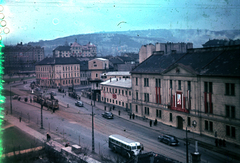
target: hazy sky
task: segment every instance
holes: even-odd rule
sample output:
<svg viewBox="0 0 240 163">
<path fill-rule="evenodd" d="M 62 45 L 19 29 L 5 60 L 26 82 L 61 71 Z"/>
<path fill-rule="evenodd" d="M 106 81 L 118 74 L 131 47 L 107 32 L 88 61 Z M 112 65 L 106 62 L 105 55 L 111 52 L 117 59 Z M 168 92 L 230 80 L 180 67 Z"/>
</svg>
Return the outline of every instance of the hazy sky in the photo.
<svg viewBox="0 0 240 163">
<path fill-rule="evenodd" d="M 4 9 L 0 12 L 5 15 L 6 26 L 1 28 L 2 39 L 4 44 L 15 44 L 21 42 L 26 43 L 30 41 L 49 40 L 71 35 L 91 33 L 103 31 L 123 31 L 132 30 L 155 29 L 204 29 L 215 30 L 240 29 L 240 20 L 239 16 L 240 12 L 240 0 L 114 0 L 64 0 L 60 1 L 52 0 L 0 0 Z M 7 34 L 4 33 L 4 28 L 8 27 L 11 31 Z"/>
</svg>

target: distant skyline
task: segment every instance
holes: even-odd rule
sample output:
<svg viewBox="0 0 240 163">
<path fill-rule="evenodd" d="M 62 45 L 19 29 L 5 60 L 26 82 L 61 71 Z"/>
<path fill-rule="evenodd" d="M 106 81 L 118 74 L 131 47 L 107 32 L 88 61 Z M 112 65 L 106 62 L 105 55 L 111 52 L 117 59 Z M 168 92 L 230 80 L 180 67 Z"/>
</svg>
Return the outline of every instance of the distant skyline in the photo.
<svg viewBox="0 0 240 163">
<path fill-rule="evenodd" d="M 206 29 L 215 31 L 226 30 L 240 30 L 240 17 L 239 19 L 240 4 L 240 0 L 120 0 L 116 1 L 112 0 L 97 0 L 93 1 L 73 0 L 61 0 L 63 1 L 49 0 L 46 1 L 42 0 L 0 0 L 1 4 L 4 8 L 2 12 L 5 16 L 4 19 L 6 22 L 6 27 L 10 29 L 10 32 L 5 35 L 3 31 L 4 27 L 1 27 L 1 33 L 3 44 L 16 44 L 20 42 L 26 43 L 29 42 L 36 42 L 40 40 L 51 40 L 72 35 L 93 33 L 103 31 L 107 32 L 114 31 L 143 30 L 150 29 Z"/>
</svg>

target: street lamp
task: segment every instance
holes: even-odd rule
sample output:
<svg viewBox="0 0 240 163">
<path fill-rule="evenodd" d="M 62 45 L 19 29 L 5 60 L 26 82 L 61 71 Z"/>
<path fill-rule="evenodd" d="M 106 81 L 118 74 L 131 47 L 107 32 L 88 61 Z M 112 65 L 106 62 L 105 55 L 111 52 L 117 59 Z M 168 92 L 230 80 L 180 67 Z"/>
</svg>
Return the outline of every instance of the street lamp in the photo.
<svg viewBox="0 0 240 163">
<path fill-rule="evenodd" d="M 11 85 L 10 87 L 10 112 L 12 115 L 12 100 L 11 89 Z"/>
<path fill-rule="evenodd" d="M 94 141 L 94 119 L 93 106 L 92 101 L 91 99 L 92 113 L 92 150 L 93 154 L 95 150 Z"/>
</svg>

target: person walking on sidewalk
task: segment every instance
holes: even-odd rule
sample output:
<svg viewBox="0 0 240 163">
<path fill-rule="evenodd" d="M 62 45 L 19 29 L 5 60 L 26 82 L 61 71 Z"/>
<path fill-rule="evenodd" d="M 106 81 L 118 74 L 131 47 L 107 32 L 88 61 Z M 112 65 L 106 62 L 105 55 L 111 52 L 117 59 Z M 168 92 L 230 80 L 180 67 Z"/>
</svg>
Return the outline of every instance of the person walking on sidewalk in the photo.
<svg viewBox="0 0 240 163">
<path fill-rule="evenodd" d="M 130 112 L 130 120 L 132 115 Z"/>
<path fill-rule="evenodd" d="M 152 120 L 150 120 L 150 121 L 149 124 L 150 122 L 150 127 L 152 127 Z"/>
<path fill-rule="evenodd" d="M 19 118 L 19 122 L 21 122 L 21 115 Z"/>
<path fill-rule="evenodd" d="M 119 109 L 118 113 L 120 117 L 120 115 L 121 111 Z"/>
<path fill-rule="evenodd" d="M 135 114 L 133 113 L 132 117 L 133 115 L 133 120 L 135 118 Z"/>
<path fill-rule="evenodd" d="M 49 133 L 47 133 L 47 141 L 50 141 L 51 137 Z"/>
</svg>

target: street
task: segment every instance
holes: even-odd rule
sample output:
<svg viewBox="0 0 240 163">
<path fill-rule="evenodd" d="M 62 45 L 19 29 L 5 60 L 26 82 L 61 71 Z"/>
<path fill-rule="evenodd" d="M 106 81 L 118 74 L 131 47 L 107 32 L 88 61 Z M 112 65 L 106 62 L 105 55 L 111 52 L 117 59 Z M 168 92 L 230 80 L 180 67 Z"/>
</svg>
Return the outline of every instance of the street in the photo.
<svg viewBox="0 0 240 163">
<path fill-rule="evenodd" d="M 115 115 L 114 119 L 106 119 L 102 117 L 103 110 L 96 108 L 97 107 L 93 107 L 94 117 L 94 130 L 95 152 L 113 159 L 120 156 L 117 154 L 112 152 L 108 147 L 108 136 L 112 134 L 118 134 L 140 142 L 144 145 L 144 152 L 148 152 L 152 151 L 156 153 L 159 153 L 167 157 L 172 158 L 181 162 L 186 162 L 186 147 L 183 140 L 180 140 L 180 146 L 169 146 L 158 141 L 158 135 L 167 131 L 161 130 L 161 133 L 149 127 L 146 127 L 133 122 L 135 120 L 127 120 L 116 115 Z M 54 90 L 58 95 L 54 97 L 59 100 L 60 108 L 54 113 L 43 106 L 43 125 L 44 129 L 61 137 L 74 144 L 78 144 L 92 151 L 92 106 L 84 102 L 84 107 L 79 107 L 75 106 L 76 100 L 67 96 L 63 97 L 64 93 L 59 93 Z M 32 123 L 38 124 L 40 127 L 41 117 L 41 112 L 40 105 L 36 103 L 25 102 L 16 100 L 12 100 L 13 114 L 19 113 L 25 119 Z M 199 151 L 202 155 L 202 161 L 211 162 L 226 162 L 227 157 L 203 148 L 199 147 Z M 12 87 L 12 91 L 18 94 L 27 95 L 22 89 L 29 89 L 29 84 L 25 85 L 20 85 L 16 87 Z M 193 143 L 189 147 L 189 154 L 195 150 Z M 9 106 L 9 98 L 7 98 L 5 105 Z M 69 104 L 69 108 L 63 107 Z M 190 133 L 188 137 L 192 137 Z M 171 128 L 175 131 L 177 129 Z"/>
</svg>

